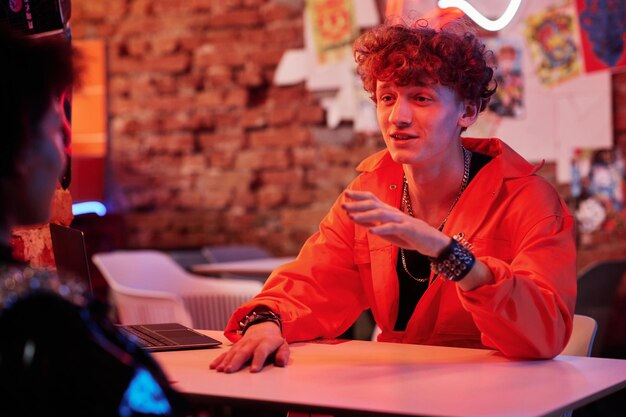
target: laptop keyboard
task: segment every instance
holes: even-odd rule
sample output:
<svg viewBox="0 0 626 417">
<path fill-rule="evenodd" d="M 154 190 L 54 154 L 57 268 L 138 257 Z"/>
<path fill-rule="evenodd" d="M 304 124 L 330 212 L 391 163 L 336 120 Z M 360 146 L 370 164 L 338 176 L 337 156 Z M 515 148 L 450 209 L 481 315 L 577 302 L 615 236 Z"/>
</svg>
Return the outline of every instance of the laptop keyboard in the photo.
<svg viewBox="0 0 626 417">
<path fill-rule="evenodd" d="M 121 326 L 122 330 L 126 332 L 131 334 L 141 346 L 145 347 L 164 346 L 175 346 L 179 344 L 174 341 L 162 336 L 140 325 Z"/>
</svg>

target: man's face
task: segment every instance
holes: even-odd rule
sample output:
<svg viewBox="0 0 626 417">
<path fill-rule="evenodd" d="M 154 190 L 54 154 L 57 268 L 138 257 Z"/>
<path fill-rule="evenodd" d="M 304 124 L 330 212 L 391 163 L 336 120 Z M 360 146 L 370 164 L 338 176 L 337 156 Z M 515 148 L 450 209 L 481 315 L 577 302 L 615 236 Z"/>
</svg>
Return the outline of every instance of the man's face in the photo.
<svg viewBox="0 0 626 417">
<path fill-rule="evenodd" d="M 35 137 L 30 140 L 31 146 L 23 152 L 18 163 L 19 180 L 15 190 L 15 214 L 17 223 L 23 225 L 43 223 L 49 221 L 51 201 L 57 185 L 58 180 L 65 166 L 65 157 L 62 134 L 62 119 L 61 110 L 58 100 L 52 100 L 48 109 L 34 130 Z"/>
<path fill-rule="evenodd" d="M 412 85 L 400 86 L 390 82 L 384 82 L 378 81 L 376 89 L 377 117 L 386 145 L 396 163 L 411 164 L 438 163 L 447 157 L 448 153 L 456 146 L 462 127 L 467 127 L 462 120 L 465 110 L 464 104 L 456 98 L 454 91 L 441 85 L 427 86 Z"/>
</svg>

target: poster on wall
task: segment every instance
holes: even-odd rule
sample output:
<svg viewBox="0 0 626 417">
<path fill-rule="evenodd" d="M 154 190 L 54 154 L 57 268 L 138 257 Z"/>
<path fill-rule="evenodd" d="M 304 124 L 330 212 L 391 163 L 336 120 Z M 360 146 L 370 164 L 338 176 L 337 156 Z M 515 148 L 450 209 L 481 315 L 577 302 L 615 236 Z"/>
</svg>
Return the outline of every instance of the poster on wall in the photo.
<svg viewBox="0 0 626 417">
<path fill-rule="evenodd" d="M 576 0 L 580 29 L 580 35 L 586 73 L 590 72 L 614 68 L 626 69 L 626 2 L 622 0 Z"/>
<path fill-rule="evenodd" d="M 498 87 L 495 94 L 491 99 L 488 108 L 488 110 L 502 117 L 517 118 L 524 116 L 524 80 L 522 66 L 522 47 L 521 43 L 518 39 L 508 38 L 491 38 L 486 40 L 487 48 L 493 52 L 493 64 L 495 68 L 495 77 Z"/>
<path fill-rule="evenodd" d="M 529 16 L 526 21 L 526 36 L 536 74 L 543 84 L 551 86 L 578 76 L 581 72 L 582 60 L 578 38 L 578 26 L 574 7 L 568 3 L 562 6 L 551 7 Z"/>
<path fill-rule="evenodd" d="M 286 51 L 277 68 L 274 78 L 274 83 L 279 86 L 291 85 L 305 81 L 307 90 L 315 92 L 323 92 L 321 103 L 326 111 L 326 122 L 328 127 L 335 128 L 343 121 L 353 121 L 355 131 L 368 133 L 377 129 L 374 104 L 363 91 L 360 79 L 355 73 L 355 64 L 352 54 L 352 43 L 361 30 L 381 24 L 376 0 L 358 0 L 358 2 L 345 0 L 308 0 L 303 16 L 304 26 L 304 48 Z M 328 10 L 323 9 L 323 5 L 330 6 Z"/>
<path fill-rule="evenodd" d="M 352 43 L 359 33 L 359 29 L 355 13 L 354 5 L 352 0 L 307 0 L 307 7 L 312 29 L 317 59 L 320 64 L 327 64 L 343 60 L 347 57 L 351 57 L 352 51 Z"/>
</svg>

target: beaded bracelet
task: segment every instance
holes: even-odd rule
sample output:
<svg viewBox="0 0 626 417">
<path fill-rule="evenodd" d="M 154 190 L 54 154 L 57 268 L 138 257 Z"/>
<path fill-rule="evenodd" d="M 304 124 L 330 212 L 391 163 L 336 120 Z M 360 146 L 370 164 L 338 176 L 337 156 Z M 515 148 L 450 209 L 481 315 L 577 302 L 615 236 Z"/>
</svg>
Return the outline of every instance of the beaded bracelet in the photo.
<svg viewBox="0 0 626 417">
<path fill-rule="evenodd" d="M 449 280 L 456 282 L 461 280 L 469 273 L 475 262 L 475 258 L 471 251 L 465 246 L 453 238 L 450 243 L 441 253 L 437 258 L 431 258 L 431 268 L 436 274 L 440 275 Z"/>
</svg>

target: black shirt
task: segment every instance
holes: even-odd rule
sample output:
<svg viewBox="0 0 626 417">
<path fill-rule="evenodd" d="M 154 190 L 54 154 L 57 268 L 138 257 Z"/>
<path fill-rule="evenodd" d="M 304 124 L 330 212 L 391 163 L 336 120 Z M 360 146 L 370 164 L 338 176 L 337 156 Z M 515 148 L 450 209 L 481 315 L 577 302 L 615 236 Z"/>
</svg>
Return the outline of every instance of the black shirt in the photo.
<svg viewBox="0 0 626 417">
<path fill-rule="evenodd" d="M 399 283 L 399 306 L 397 319 L 394 328 L 395 331 L 404 331 L 409 320 L 419 301 L 427 289 L 429 284 L 428 280 L 425 282 L 418 282 L 408 275 L 404 269 L 400 252 L 398 256 L 396 267 Z M 423 255 L 416 251 L 404 250 L 407 267 L 413 276 L 420 278 L 426 278 L 430 276 L 430 262 L 427 256 Z M 472 152 L 468 184 L 487 163 L 491 161 L 492 157 L 484 154 Z"/>
</svg>

